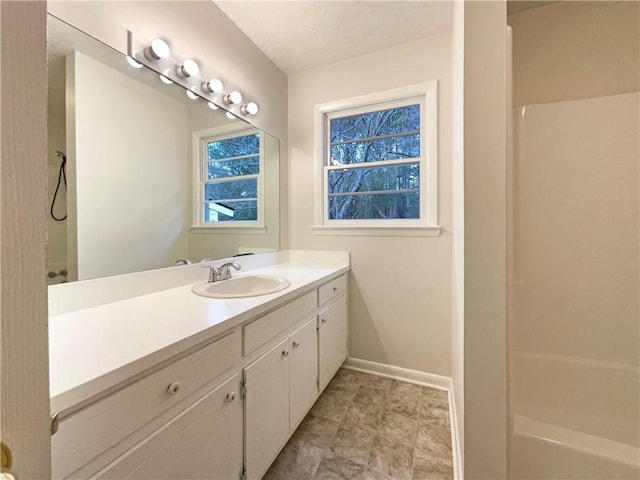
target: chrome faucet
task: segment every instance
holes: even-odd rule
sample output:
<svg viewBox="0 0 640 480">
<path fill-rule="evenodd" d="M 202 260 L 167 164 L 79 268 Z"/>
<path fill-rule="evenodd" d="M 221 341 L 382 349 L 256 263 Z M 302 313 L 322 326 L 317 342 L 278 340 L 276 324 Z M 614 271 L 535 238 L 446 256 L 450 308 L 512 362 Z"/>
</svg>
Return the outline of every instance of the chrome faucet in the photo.
<svg viewBox="0 0 640 480">
<path fill-rule="evenodd" d="M 210 268 L 208 282 L 211 283 L 219 281 L 226 280 L 232 278 L 230 267 L 232 267 L 237 271 L 241 269 L 241 265 L 237 263 L 233 262 L 229 262 L 222 265 L 218 268 L 205 264 L 202 265 L 202 268 Z"/>
</svg>

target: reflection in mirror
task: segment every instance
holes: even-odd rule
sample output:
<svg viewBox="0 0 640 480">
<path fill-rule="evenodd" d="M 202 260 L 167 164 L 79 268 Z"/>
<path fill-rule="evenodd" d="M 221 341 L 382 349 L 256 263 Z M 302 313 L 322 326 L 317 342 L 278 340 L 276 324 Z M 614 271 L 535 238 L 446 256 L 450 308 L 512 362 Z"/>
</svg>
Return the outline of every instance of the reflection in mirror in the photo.
<svg viewBox="0 0 640 480">
<path fill-rule="evenodd" d="M 198 262 L 204 258 L 224 258 L 243 253 L 258 253 L 279 250 L 279 141 L 235 117 L 230 119 L 222 109 L 200 98 L 190 99 L 182 87 L 164 82 L 159 75 L 144 67 L 139 68 L 127 62 L 127 57 L 50 15 L 48 19 L 49 90 L 48 146 L 49 154 L 48 256 L 50 284 L 161 268 L 188 261 Z"/>
</svg>

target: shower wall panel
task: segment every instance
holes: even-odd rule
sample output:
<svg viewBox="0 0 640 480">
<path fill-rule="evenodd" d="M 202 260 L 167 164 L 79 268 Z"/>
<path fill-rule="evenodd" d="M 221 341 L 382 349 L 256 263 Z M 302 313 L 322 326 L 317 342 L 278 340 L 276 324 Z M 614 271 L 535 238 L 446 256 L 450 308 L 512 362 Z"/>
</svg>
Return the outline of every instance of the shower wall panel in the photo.
<svg viewBox="0 0 640 480">
<path fill-rule="evenodd" d="M 514 425 L 547 425 L 550 432 L 571 433 L 563 439 L 546 438 L 565 444 L 570 437 L 571 448 L 603 455 L 620 447 L 612 456 L 635 469 L 638 461 L 640 388 L 639 231 L 640 94 L 634 93 L 598 98 L 527 106 L 516 109 L 513 215 L 513 315 L 510 321 L 510 402 Z M 527 456 L 515 451 L 511 459 Z M 521 442 L 512 442 L 513 448 L 521 448 Z"/>
</svg>

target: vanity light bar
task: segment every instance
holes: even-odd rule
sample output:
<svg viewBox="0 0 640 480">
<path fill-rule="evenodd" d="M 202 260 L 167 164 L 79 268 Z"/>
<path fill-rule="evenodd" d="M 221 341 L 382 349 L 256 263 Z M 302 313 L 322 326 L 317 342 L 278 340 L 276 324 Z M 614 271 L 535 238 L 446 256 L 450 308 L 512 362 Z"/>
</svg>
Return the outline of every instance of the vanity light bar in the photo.
<svg viewBox="0 0 640 480">
<path fill-rule="evenodd" d="M 208 103 L 211 108 L 222 106 L 230 112 L 233 117 L 256 115 L 259 111 L 258 103 L 252 102 L 243 103 L 243 96 L 238 90 L 230 90 L 226 92 L 223 82 L 217 78 L 205 79 L 200 77 L 200 65 L 194 59 L 188 58 L 181 60 L 171 57 L 171 50 L 169 45 L 165 40 L 157 38 L 149 42 L 138 37 L 132 32 L 128 32 L 128 54 L 127 61 L 138 69 L 143 65 L 158 73 L 162 81 L 167 84 L 176 83 L 185 88 L 190 99 L 196 99 L 201 97 Z"/>
</svg>

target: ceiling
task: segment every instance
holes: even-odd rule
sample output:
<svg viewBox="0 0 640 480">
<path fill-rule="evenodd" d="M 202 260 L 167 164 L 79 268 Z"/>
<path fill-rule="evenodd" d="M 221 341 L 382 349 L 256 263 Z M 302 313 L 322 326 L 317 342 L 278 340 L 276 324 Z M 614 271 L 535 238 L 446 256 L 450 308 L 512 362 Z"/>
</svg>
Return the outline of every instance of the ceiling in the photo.
<svg viewBox="0 0 640 480">
<path fill-rule="evenodd" d="M 216 0 L 215 2 L 221 9 L 284 73 L 291 74 L 334 63 L 417 40 L 451 28 L 453 5 L 452 1 L 374 1 L 370 0 L 332 1 L 321 0 L 307 1 Z"/>
</svg>

